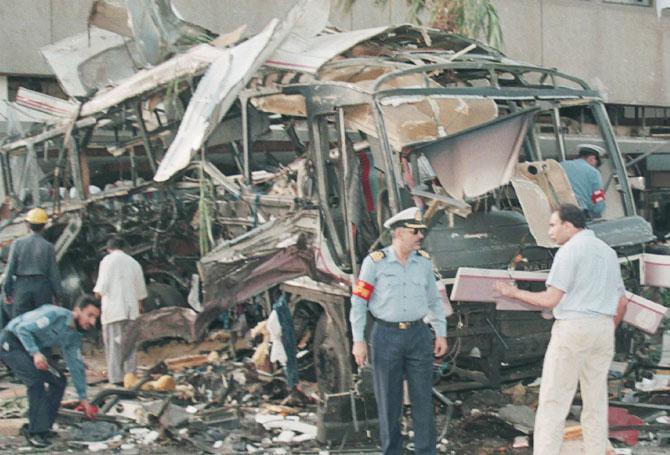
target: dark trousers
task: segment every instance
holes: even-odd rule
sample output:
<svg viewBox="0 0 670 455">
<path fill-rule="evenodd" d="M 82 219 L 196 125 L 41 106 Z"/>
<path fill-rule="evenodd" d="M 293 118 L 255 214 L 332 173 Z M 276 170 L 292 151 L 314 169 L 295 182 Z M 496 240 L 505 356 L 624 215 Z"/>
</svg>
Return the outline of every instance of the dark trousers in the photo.
<svg viewBox="0 0 670 455">
<path fill-rule="evenodd" d="M 12 293 L 13 305 L 13 313 L 12 317 L 16 317 L 22 314 L 33 310 L 45 304 L 52 304 L 54 295 L 51 284 L 48 278 L 43 276 L 17 276 Z"/>
<path fill-rule="evenodd" d="M 13 304 L 8 304 L 4 303 L 4 293 L 0 297 L 3 300 L 0 303 L 0 329 L 4 328 L 13 317 Z"/>
<path fill-rule="evenodd" d="M 34 433 L 42 433 L 50 430 L 55 419 L 66 387 L 66 378 L 61 372 L 59 377 L 47 371 L 38 370 L 34 365 L 32 356 L 27 352 L 19 340 L 11 332 L 3 331 L 0 337 L 0 359 L 10 368 L 13 373 L 27 388 L 29 410 L 28 408 L 29 432 Z"/>
<path fill-rule="evenodd" d="M 414 325 L 404 330 L 375 323 L 371 335 L 373 373 L 375 394 L 377 404 L 382 447 L 384 455 L 400 455 L 403 451 L 403 446 L 400 428 L 400 418 L 402 409 L 403 389 L 403 378 L 408 381 L 412 415 L 412 425 L 415 435 L 414 441 L 415 449 L 414 453 L 418 455 L 436 454 L 436 436 L 432 395 L 432 384 L 433 342 L 431 330 L 424 324 Z"/>
</svg>

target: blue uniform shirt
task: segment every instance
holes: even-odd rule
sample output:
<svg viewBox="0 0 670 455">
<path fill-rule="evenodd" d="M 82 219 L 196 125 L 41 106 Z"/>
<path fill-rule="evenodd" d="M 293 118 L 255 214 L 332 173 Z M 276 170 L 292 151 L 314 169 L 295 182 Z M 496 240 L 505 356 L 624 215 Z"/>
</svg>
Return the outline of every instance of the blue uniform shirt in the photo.
<svg viewBox="0 0 670 455">
<path fill-rule="evenodd" d="M 603 187 L 602 177 L 599 171 L 583 159 L 577 159 L 560 162 L 567 176 L 578 203 L 581 208 L 587 210 L 589 214 L 595 217 L 600 216 L 605 209 L 605 195 Z"/>
<path fill-rule="evenodd" d="M 32 311 L 23 314 L 11 320 L 5 329 L 14 334 L 21 342 L 28 353 L 32 355 L 38 352 L 43 348 L 59 346 L 63 354 L 73 380 L 75 388 L 80 399 L 86 399 L 86 386 L 85 369 L 81 354 L 81 335 L 75 327 L 72 311 L 54 305 L 46 304 Z"/>
<path fill-rule="evenodd" d="M 431 316 L 431 324 L 438 336 L 446 336 L 446 318 L 442 298 L 439 293 L 433 272 L 432 260 L 413 251 L 404 267 L 397 259 L 393 247 L 389 246 L 380 252 L 375 252 L 367 256 L 363 262 L 358 281 L 352 293 L 350 319 L 354 341 L 363 341 L 368 308 L 375 318 L 390 322 L 407 322 L 422 319 L 427 315 Z"/>
</svg>

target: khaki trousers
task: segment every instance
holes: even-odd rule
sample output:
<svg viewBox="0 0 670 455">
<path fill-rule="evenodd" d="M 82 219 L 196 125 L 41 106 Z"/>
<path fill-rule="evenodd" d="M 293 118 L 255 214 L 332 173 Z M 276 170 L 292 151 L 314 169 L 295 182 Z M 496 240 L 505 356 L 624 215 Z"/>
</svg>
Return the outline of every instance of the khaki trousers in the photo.
<svg viewBox="0 0 670 455">
<path fill-rule="evenodd" d="M 103 341 L 105 346 L 108 382 L 113 383 L 118 383 L 123 381 L 125 373 L 134 372 L 136 368 L 136 350 L 135 348 L 125 361 L 122 361 L 121 354 L 121 344 L 127 328 L 132 321 L 130 320 L 123 320 L 102 325 Z"/>
<path fill-rule="evenodd" d="M 544 360 L 538 408 L 535 421 L 534 436 L 534 455 L 551 455 L 560 453 L 565 422 L 579 382 L 583 406 L 581 416 L 584 444 L 584 454 L 589 455 L 602 455 L 606 453 L 608 430 L 608 413 L 607 376 L 614 352 L 614 329 L 613 318 L 609 316 L 600 316 L 592 318 L 558 320 L 553 324 L 551 338 Z"/>
</svg>

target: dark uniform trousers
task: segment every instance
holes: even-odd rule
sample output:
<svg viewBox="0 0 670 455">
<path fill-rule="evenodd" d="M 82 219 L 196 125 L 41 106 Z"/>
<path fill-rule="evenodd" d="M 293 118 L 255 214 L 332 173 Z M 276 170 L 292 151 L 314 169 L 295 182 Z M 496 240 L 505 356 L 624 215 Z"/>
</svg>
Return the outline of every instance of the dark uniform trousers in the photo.
<svg viewBox="0 0 670 455">
<path fill-rule="evenodd" d="M 13 305 L 13 318 L 37 308 L 44 304 L 52 304 L 54 295 L 49 279 L 45 276 L 41 275 L 23 275 L 16 277 L 12 294 Z"/>
<path fill-rule="evenodd" d="M 414 434 L 415 455 L 436 454 L 436 439 L 432 396 L 433 376 L 433 338 L 429 327 L 421 322 L 404 329 L 386 326 L 375 322 L 371 335 L 371 348 L 375 394 L 377 402 L 382 449 L 385 455 L 399 455 L 403 453 L 403 447 L 400 427 L 403 393 L 403 380 L 407 379 L 408 383 Z"/>
<path fill-rule="evenodd" d="M 35 367 L 32 356 L 27 352 L 18 338 L 10 332 L 4 330 L 0 335 L 0 359 L 10 368 L 13 373 L 27 388 L 29 411 L 28 409 L 29 433 L 41 433 L 50 430 L 55 420 L 66 386 L 66 377 L 61 373 L 57 376 L 47 371 L 39 370 Z"/>
</svg>

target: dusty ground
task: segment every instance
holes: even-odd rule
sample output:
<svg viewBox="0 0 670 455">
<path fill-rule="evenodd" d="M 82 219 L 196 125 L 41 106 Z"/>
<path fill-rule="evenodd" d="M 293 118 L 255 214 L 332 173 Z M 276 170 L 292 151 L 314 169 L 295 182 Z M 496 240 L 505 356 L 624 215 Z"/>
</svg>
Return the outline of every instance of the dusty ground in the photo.
<svg viewBox="0 0 670 455">
<path fill-rule="evenodd" d="M 440 453 L 459 455 L 502 454 L 531 455 L 531 450 L 526 448 L 512 449 L 510 442 L 518 432 L 497 418 L 472 418 L 472 408 L 495 408 L 505 396 L 502 392 L 485 390 L 462 396 L 465 400 L 453 418 Z M 189 344 L 173 340 L 166 343 L 155 345 L 138 353 L 138 364 L 143 368 L 147 368 L 164 359 L 199 354 L 206 354 L 215 350 L 225 354 L 227 343 L 220 340 L 212 340 Z M 266 442 L 264 447 L 255 453 L 282 454 L 293 454 L 380 453 L 374 446 L 361 444 L 347 447 L 320 447 L 316 442 L 283 444 Z M 151 454 L 206 453 L 191 445 L 176 442 L 168 438 L 161 438 L 154 444 L 145 447 L 137 440 L 132 440 L 126 435 L 122 442 L 127 444 L 126 450 L 102 450 L 96 453 Z M 18 429 L 26 421 L 17 414 L 7 418 L 3 413 L 0 422 L 0 454 L 39 453 L 36 449 L 26 446 L 25 440 L 17 435 Z M 84 348 L 84 354 L 88 369 L 87 374 L 90 385 L 89 396 L 93 396 L 110 385 L 105 382 L 105 368 L 104 353 L 99 345 L 89 342 Z M 10 376 L 2 376 L 0 380 L 0 410 L 6 410 L 21 403 L 25 406 L 25 387 L 11 382 Z M 73 446 L 69 438 L 69 427 L 60 424 L 57 430 L 60 435 L 53 448 L 41 453 L 91 453 L 86 445 Z M 267 384 L 257 387 L 247 382 L 247 391 L 254 391 L 256 395 L 263 394 L 263 399 L 251 398 L 249 406 L 240 406 L 251 420 L 264 401 L 273 402 Z M 246 422 L 238 432 L 255 440 L 255 444 L 260 447 L 262 439 L 274 436 L 271 432 L 251 426 Z M 669 447 L 655 447 L 643 442 L 628 452 L 637 455 L 657 455 L 670 453 Z M 299 420 L 311 423 L 315 422 L 316 403 L 303 402 Z M 536 400 L 536 389 L 526 388 L 523 396 L 514 397 L 517 403 L 531 406 Z M 564 444 L 562 455 L 578 455 L 582 453 L 580 441 L 569 441 Z M 65 400 L 75 400 L 76 396 L 70 384 L 66 392 Z M 443 428 L 444 416 L 440 414 L 437 421 L 438 433 Z M 249 453 L 230 449 L 218 453 Z M 312 393 L 315 388 L 309 389 L 310 385 L 306 384 L 307 393 Z M 516 386 L 517 391 L 522 390 L 521 385 Z M 511 397 L 513 388 L 506 394 Z M 256 433 L 251 435 L 250 428 Z M 467 419 L 462 414 L 469 414 Z"/>
</svg>

